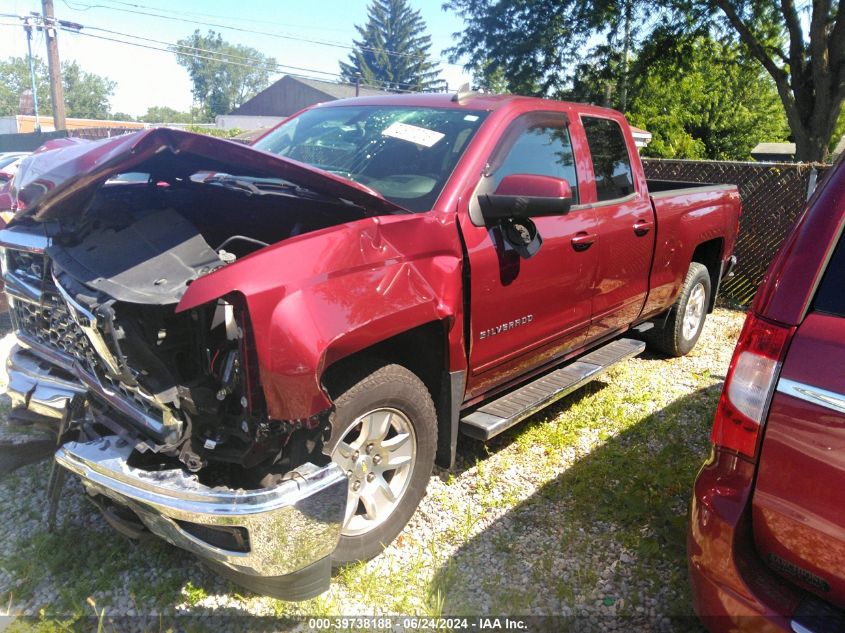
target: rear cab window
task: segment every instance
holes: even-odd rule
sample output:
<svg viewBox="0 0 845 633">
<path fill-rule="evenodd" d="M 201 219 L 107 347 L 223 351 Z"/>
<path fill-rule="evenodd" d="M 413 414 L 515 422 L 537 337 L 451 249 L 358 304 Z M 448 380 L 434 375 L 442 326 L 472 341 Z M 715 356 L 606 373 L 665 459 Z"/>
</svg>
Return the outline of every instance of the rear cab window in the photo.
<svg viewBox="0 0 845 633">
<path fill-rule="evenodd" d="M 620 124 L 615 120 L 582 115 L 581 120 L 591 157 L 596 187 L 597 202 L 604 202 L 623 198 L 634 193 L 633 173 L 627 144 Z"/>
</svg>

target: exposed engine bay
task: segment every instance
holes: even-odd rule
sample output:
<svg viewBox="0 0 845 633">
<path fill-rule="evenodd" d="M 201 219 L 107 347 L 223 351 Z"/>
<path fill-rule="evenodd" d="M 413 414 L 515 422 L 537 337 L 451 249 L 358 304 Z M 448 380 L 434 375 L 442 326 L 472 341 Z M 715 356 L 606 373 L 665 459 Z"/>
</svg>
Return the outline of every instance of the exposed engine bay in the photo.
<svg viewBox="0 0 845 633">
<path fill-rule="evenodd" d="M 21 219 L 13 229 L 17 234 L 44 240 L 44 252 L 6 246 L 4 270 L 19 339 L 36 354 L 51 361 L 89 387 L 87 396 L 75 402 L 64 432 L 75 431 L 82 440 L 115 434 L 136 448 L 132 462 L 149 470 L 182 466 L 206 484 L 253 488 L 265 487 L 306 461 L 319 464 L 328 460 L 320 451 L 325 424 L 319 420 L 289 421 L 269 419 L 264 400 L 248 312 L 242 295 L 234 294 L 177 314 L 176 305 L 191 282 L 269 245 L 295 236 L 364 217 L 361 207 L 279 181 L 271 182 L 204 174 L 201 179 L 179 178 L 164 180 L 148 175 L 147 182 L 113 183 L 102 186 L 83 209 L 48 222 Z"/>
</svg>

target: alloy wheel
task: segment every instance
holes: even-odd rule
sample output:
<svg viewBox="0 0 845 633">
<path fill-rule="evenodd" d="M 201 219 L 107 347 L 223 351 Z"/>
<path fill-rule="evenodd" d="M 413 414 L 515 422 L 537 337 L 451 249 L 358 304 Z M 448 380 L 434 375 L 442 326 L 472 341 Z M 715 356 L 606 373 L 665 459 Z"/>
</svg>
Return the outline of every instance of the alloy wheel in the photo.
<svg viewBox="0 0 845 633">
<path fill-rule="evenodd" d="M 700 328 L 705 312 L 705 307 L 706 291 L 703 283 L 699 282 L 692 289 L 689 295 L 684 312 L 682 328 L 682 334 L 686 340 L 692 340 Z"/>
<path fill-rule="evenodd" d="M 342 535 L 356 536 L 370 531 L 383 523 L 397 507 L 408 486 L 415 462 L 417 441 L 413 425 L 405 414 L 394 408 L 378 408 L 356 418 L 343 433 L 332 455 L 332 460 L 343 469 L 349 480 L 349 493 Z"/>
</svg>

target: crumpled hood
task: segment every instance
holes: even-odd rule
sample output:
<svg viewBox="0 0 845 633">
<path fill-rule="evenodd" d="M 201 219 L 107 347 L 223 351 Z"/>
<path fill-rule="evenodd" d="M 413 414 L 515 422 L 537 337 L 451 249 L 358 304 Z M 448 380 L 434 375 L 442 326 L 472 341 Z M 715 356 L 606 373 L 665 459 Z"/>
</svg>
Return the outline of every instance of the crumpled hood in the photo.
<svg viewBox="0 0 845 633">
<path fill-rule="evenodd" d="M 305 164 L 248 147 L 241 144 L 209 136 L 165 128 L 155 128 L 98 141 L 69 143 L 55 149 L 37 152 L 24 161 L 15 178 L 14 189 L 20 211 L 17 217 L 29 217 L 38 221 L 55 219 L 76 211 L 86 205 L 105 181 L 121 173 L 134 172 L 150 173 L 155 178 L 188 177 L 192 174 L 203 171 L 282 179 L 315 192 L 354 203 L 373 215 L 405 211 L 367 187 Z"/>
</svg>

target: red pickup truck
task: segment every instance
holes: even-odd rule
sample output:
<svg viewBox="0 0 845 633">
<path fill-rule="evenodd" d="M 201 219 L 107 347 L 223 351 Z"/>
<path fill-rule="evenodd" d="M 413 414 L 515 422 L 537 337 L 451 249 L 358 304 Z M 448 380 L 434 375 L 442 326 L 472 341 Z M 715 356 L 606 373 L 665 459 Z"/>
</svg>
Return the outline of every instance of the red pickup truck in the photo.
<svg viewBox="0 0 845 633">
<path fill-rule="evenodd" d="M 17 420 L 53 425 L 62 438 L 56 462 L 78 476 L 111 525 L 131 537 L 149 530 L 255 591 L 292 599 L 308 598 L 328 587 L 331 566 L 374 556 L 401 531 L 423 496 L 434 464 L 452 465 L 459 432 L 485 441 L 645 348 L 644 338 L 664 354 L 683 355 L 693 347 L 732 259 L 741 203 L 736 188 L 647 181 L 624 116 L 608 109 L 524 97 L 432 94 L 355 99 L 319 105 L 290 118 L 250 147 L 164 128 L 41 153 L 15 179 L 18 214 L 2 235 L 4 275 L 19 343 L 9 359 L 9 391 Z"/>
</svg>

